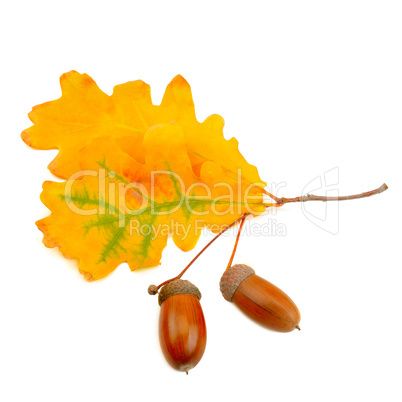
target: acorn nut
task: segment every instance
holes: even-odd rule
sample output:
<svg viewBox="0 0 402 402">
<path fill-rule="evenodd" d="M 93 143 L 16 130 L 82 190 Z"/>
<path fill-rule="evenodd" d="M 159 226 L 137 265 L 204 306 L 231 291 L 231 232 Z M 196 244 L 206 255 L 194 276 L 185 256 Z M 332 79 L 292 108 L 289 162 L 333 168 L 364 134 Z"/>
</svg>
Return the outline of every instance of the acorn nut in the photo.
<svg viewBox="0 0 402 402">
<path fill-rule="evenodd" d="M 291 332 L 296 328 L 300 330 L 299 325 L 301 317 L 298 308 L 288 295 L 276 286 L 257 275 L 253 269 L 246 265 L 242 264 L 236 264 L 226 270 L 222 276 L 220 283 L 220 289 L 224 298 L 230 302 L 232 302 L 244 313 L 250 318 L 259 324 L 269 329 L 281 332 Z"/>
<path fill-rule="evenodd" d="M 188 371 L 196 366 L 201 359 L 204 353 L 206 345 L 206 325 L 202 309 L 199 301 L 201 297 L 201 293 L 195 285 L 186 280 L 176 279 L 163 286 L 159 293 L 158 297 L 161 308 L 159 322 L 159 338 L 162 351 L 167 361 L 170 365 L 174 369 L 188 373 Z"/>
</svg>

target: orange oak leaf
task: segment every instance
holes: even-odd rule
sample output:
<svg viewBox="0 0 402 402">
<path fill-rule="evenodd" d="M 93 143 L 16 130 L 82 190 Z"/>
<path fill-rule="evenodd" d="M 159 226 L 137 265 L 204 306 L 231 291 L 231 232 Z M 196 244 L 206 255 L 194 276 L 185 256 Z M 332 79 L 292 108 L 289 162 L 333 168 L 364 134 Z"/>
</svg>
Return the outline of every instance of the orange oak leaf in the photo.
<svg viewBox="0 0 402 402">
<path fill-rule="evenodd" d="M 65 257 L 77 259 L 80 271 L 89 281 L 105 277 L 124 261 L 133 269 L 158 265 L 169 235 L 181 250 L 186 251 L 194 248 L 203 227 L 207 226 L 215 233 L 246 212 L 256 215 L 262 213 L 266 207 L 263 201 L 261 187 L 254 185 L 245 188 L 215 162 L 208 161 L 203 163 L 198 178 L 194 173 L 187 152 L 183 128 L 176 124 L 166 124 L 153 127 L 147 131 L 143 141 L 145 164 L 140 164 L 118 146 L 115 139 L 108 137 L 98 137 L 80 151 L 83 171 L 69 180 L 61 183 L 45 182 L 41 199 L 51 211 L 51 215 L 37 222 L 38 227 L 44 234 L 44 244 L 49 247 L 58 247 Z"/>
</svg>

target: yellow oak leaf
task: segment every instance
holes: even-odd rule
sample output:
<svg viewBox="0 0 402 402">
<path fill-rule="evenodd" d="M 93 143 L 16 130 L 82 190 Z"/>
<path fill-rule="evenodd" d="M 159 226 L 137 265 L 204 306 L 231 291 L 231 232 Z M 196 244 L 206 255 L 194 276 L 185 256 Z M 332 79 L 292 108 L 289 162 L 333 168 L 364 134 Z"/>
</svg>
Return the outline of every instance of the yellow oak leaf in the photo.
<svg viewBox="0 0 402 402">
<path fill-rule="evenodd" d="M 131 269 L 154 266 L 160 263 L 161 255 L 170 234 L 180 250 L 187 251 L 194 247 L 204 226 L 216 233 L 246 212 L 258 215 L 267 208 L 263 201 L 261 182 L 244 187 L 244 182 L 233 176 L 233 171 L 208 158 L 208 147 L 199 150 L 203 160 L 196 176 L 191 163 L 185 129 L 178 122 L 153 126 L 144 133 L 142 147 L 144 162 L 140 163 L 126 150 L 132 139 L 131 135 L 116 138 L 108 135 L 98 136 L 84 146 L 76 156 L 80 163 L 80 171 L 62 183 L 44 182 L 41 200 L 52 211 L 49 216 L 36 223 L 44 235 L 44 244 L 48 247 L 58 247 L 65 257 L 78 260 L 79 269 L 88 281 L 105 277 L 123 262 L 127 262 Z M 226 155 L 223 160 L 230 162 L 230 155 Z M 233 152 L 238 144 L 233 144 Z"/>
<path fill-rule="evenodd" d="M 49 247 L 58 247 L 65 257 L 77 260 L 80 272 L 89 280 L 104 278 L 124 261 L 133 269 L 158 265 L 169 235 L 181 250 L 188 251 L 194 247 L 204 226 L 216 233 L 247 212 L 257 215 L 263 212 L 267 205 L 263 203 L 263 189 L 266 183 L 261 180 L 255 166 L 250 165 L 240 153 L 236 139 L 225 140 L 223 132 L 224 120 L 219 115 L 211 115 L 203 122 L 197 122 L 190 86 L 181 75 L 176 76 L 167 87 L 160 106 L 152 104 L 150 87 L 142 81 L 135 81 L 116 86 L 110 96 L 104 93 L 88 75 L 72 71 L 61 76 L 62 97 L 35 107 L 29 115 L 34 125 L 22 132 L 22 139 L 29 145 L 38 149 L 58 149 L 59 153 L 49 166 L 52 173 L 67 180 L 61 183 L 44 182 L 41 198 L 52 214 L 36 223 L 44 235 L 44 244 Z"/>
</svg>

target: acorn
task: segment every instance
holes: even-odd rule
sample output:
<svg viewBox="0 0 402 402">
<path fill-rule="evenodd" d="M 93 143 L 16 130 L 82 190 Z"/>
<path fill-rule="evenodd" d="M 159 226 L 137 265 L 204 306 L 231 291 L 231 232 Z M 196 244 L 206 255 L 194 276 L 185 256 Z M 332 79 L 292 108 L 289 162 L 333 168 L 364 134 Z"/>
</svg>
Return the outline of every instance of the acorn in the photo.
<svg viewBox="0 0 402 402">
<path fill-rule="evenodd" d="M 204 317 L 200 302 L 201 294 L 198 288 L 187 280 L 176 279 L 164 285 L 160 291 L 158 300 L 161 307 L 159 322 L 159 338 L 162 351 L 167 361 L 172 368 L 186 373 L 197 365 L 201 359 L 204 353 L 206 345 L 206 326 Z"/>
<path fill-rule="evenodd" d="M 233 303 L 244 313 L 255 322 L 269 329 L 281 332 L 290 332 L 297 328 L 300 330 L 299 323 L 301 318 L 300 313 L 295 303 L 280 289 L 271 283 L 256 274 L 252 268 L 243 264 L 236 264 L 227 269 L 222 276 L 220 283 L 220 289 L 224 298 L 228 301 Z"/>
</svg>

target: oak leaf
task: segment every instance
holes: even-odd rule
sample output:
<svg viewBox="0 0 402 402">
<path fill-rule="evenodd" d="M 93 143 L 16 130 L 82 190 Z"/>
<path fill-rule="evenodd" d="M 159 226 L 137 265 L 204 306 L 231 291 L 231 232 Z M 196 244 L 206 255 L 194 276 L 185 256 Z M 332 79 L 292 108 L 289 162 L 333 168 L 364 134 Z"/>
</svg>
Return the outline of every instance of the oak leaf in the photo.
<svg viewBox="0 0 402 402">
<path fill-rule="evenodd" d="M 44 235 L 43 243 L 48 247 L 58 247 L 65 257 L 77 259 L 80 271 L 88 281 L 105 277 L 124 261 L 133 269 L 158 265 L 169 235 L 181 250 L 188 251 L 195 246 L 203 227 L 208 227 L 216 233 L 246 212 L 261 214 L 267 206 L 263 203 L 262 189 L 266 184 L 260 180 L 256 167 L 248 164 L 240 153 L 236 139 L 226 140 L 223 135 L 223 119 L 217 115 L 210 116 L 202 124 L 196 121 L 190 87 L 180 75 L 168 85 L 161 105 L 156 106 L 151 103 L 149 87 L 140 80 L 118 86 L 110 97 L 102 92 L 88 76 L 72 72 L 61 77 L 63 92 L 61 99 L 35 107 L 29 116 L 36 125 L 23 132 L 22 137 L 29 145 L 42 149 L 59 148 L 60 152 L 49 167 L 55 174 L 68 180 L 61 182 L 45 181 L 40 199 L 52 211 L 49 216 L 36 223 Z"/>
</svg>

